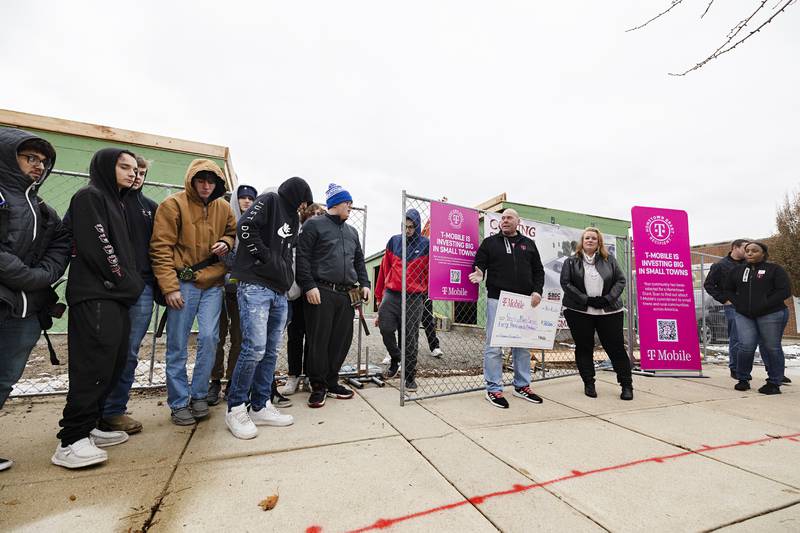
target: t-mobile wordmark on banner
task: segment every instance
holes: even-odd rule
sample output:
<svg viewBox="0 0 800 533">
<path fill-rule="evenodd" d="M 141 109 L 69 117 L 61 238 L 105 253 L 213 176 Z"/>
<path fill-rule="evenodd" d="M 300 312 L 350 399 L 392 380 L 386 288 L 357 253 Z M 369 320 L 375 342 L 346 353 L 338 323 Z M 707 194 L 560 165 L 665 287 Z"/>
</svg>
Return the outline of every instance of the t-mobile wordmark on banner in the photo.
<svg viewBox="0 0 800 533">
<path fill-rule="evenodd" d="M 478 300 L 478 285 L 470 282 L 468 276 L 473 270 L 473 262 L 479 246 L 479 213 L 475 210 L 438 202 L 431 202 L 430 246 L 429 263 L 429 297 L 433 300 L 474 301 Z"/>
<path fill-rule="evenodd" d="M 697 329 L 692 278 L 687 215 L 685 211 L 636 206 L 632 208 L 632 220 L 635 254 L 637 303 L 641 360 L 641 369 L 646 370 L 701 370 L 701 360 Z"/>
</svg>

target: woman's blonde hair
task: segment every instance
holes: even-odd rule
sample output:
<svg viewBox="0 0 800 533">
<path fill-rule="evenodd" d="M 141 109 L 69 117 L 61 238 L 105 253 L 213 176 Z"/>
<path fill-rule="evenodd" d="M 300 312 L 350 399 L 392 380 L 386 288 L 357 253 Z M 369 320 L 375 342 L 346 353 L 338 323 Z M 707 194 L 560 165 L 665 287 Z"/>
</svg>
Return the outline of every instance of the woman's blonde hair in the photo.
<svg viewBox="0 0 800 533">
<path fill-rule="evenodd" d="M 601 256 L 604 260 L 608 259 L 609 253 L 605 246 L 602 234 L 596 227 L 586 227 L 582 233 L 579 241 L 576 248 L 576 255 L 583 257 L 583 241 L 584 237 L 587 232 L 592 232 L 596 234 L 598 242 L 598 250 Z"/>
</svg>

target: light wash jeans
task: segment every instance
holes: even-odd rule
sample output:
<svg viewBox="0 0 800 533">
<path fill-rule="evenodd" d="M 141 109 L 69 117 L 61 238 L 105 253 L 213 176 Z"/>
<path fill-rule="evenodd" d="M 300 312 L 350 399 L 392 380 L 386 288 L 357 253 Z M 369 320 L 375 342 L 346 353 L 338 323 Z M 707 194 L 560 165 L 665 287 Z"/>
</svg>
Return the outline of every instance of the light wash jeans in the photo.
<svg viewBox="0 0 800 533">
<path fill-rule="evenodd" d="M 484 374 L 487 392 L 501 392 L 503 387 L 503 356 L 501 347 L 491 347 L 490 342 L 493 326 L 498 304 L 498 299 L 487 298 L 487 313 L 486 336 L 484 348 Z M 522 348 L 512 348 L 514 375 L 513 384 L 516 389 L 529 385 L 531 378 L 530 353 L 528 349 Z"/>
<path fill-rule="evenodd" d="M 202 290 L 196 287 L 193 282 L 180 281 L 180 289 L 184 302 L 183 309 L 169 309 L 167 319 L 167 340 L 166 363 L 168 405 L 173 410 L 189 406 L 190 399 L 203 400 L 207 398 L 210 374 L 213 368 L 218 337 L 219 318 L 223 297 L 223 287 L 219 286 Z M 187 343 L 196 316 L 198 323 L 198 329 L 195 366 L 190 387 L 187 375 Z"/>
<path fill-rule="evenodd" d="M 126 411 L 131 388 L 135 378 L 135 374 L 139 359 L 138 355 L 142 341 L 147 332 L 152 319 L 153 309 L 153 284 L 146 283 L 144 288 L 137 301 L 129 310 L 131 326 L 127 360 L 119 380 L 108 396 L 102 413 L 104 417 L 123 415 Z"/>
<path fill-rule="evenodd" d="M 288 315 L 288 301 L 285 294 L 278 293 L 264 286 L 243 282 L 239 282 L 237 291 L 242 335 L 242 347 L 232 376 L 227 399 L 229 409 L 250 402 L 252 409 L 257 411 L 262 409 L 271 397 L 271 388 L 276 365 L 278 348 Z"/>
<path fill-rule="evenodd" d="M 755 349 L 758 344 L 762 358 L 768 373 L 768 382 L 780 386 L 784 375 L 785 365 L 784 353 L 781 344 L 783 332 L 788 319 L 788 309 L 778 311 L 752 319 L 738 313 L 736 315 L 736 325 L 739 335 L 741 346 L 738 356 L 737 369 L 737 379 L 750 381 Z"/>
</svg>

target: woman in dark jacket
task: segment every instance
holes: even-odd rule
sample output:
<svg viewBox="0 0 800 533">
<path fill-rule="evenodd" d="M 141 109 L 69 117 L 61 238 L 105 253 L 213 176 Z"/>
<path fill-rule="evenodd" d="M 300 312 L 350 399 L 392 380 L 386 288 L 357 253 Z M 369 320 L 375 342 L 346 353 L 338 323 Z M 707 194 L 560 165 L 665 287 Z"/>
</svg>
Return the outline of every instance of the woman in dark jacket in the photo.
<svg viewBox="0 0 800 533">
<path fill-rule="evenodd" d="M 631 364 L 625 349 L 623 331 L 623 311 L 621 297 L 625 284 L 625 277 L 614 257 L 610 255 L 604 245 L 602 234 L 595 228 L 590 227 L 584 230 L 575 254 L 565 261 L 561 271 L 561 285 L 564 290 L 564 314 L 575 342 L 575 357 L 577 366 L 584 383 L 585 395 L 593 398 L 597 397 L 593 356 L 595 344 L 594 337 L 596 332 L 604 349 L 610 358 L 622 390 L 620 399 L 633 400 Z"/>
<path fill-rule="evenodd" d="M 791 294 L 789 275 L 780 265 L 768 262 L 768 246 L 760 242 L 749 242 L 745 249 L 745 263 L 736 267 L 729 272 L 724 284 L 725 296 L 734 306 L 736 313 L 735 319 L 740 342 L 740 350 L 736 368 L 738 383 L 734 386 L 737 391 L 749 390 L 755 349 L 759 345 L 763 362 L 767 369 L 768 376 L 767 383 L 757 390 L 763 394 L 780 394 L 780 386 L 784 378 L 785 360 L 781 343 L 782 337 L 788 318 L 788 310 L 784 302 Z"/>
</svg>

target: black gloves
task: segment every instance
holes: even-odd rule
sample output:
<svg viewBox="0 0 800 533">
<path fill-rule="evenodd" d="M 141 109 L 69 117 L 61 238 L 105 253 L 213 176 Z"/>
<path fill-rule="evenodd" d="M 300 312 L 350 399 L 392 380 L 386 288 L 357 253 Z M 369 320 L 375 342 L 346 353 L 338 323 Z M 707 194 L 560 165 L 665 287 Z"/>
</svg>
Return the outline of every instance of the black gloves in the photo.
<svg viewBox="0 0 800 533">
<path fill-rule="evenodd" d="M 608 301 L 604 297 L 600 296 L 593 297 L 587 297 L 587 305 L 594 308 L 598 309 L 602 309 L 608 305 Z"/>
</svg>

